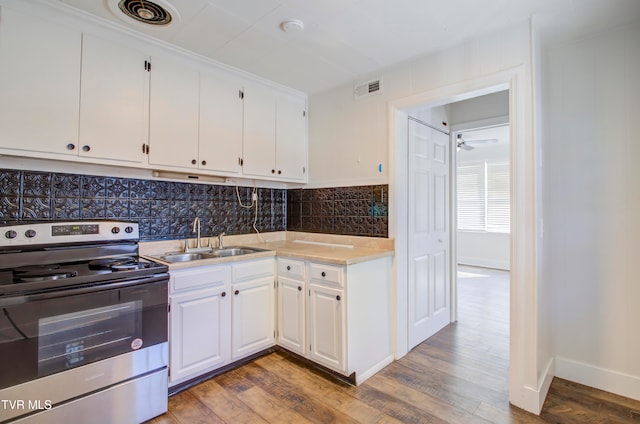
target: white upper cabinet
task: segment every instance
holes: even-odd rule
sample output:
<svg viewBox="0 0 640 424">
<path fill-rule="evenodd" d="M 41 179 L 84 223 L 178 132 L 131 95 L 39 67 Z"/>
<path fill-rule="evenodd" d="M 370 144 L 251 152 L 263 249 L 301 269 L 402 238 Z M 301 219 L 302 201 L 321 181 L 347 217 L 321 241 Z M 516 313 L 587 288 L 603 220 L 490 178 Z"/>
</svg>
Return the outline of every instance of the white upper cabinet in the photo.
<svg viewBox="0 0 640 424">
<path fill-rule="evenodd" d="M 149 52 L 139 40 L 129 44 L 122 40 L 122 34 L 110 36 L 110 28 L 97 28 L 95 34 L 71 26 L 74 21 L 62 11 L 46 11 L 41 14 L 32 14 L 34 5 L 10 8 L 3 5 L 0 9 L 0 154 L 132 167 L 159 170 L 288 182 L 307 182 L 307 143 L 306 98 L 213 64 L 207 65 L 185 54 L 148 44 Z"/>
<path fill-rule="evenodd" d="M 198 169 L 199 103 L 199 72 L 175 61 L 160 57 L 153 57 L 151 62 L 150 85 L 150 96 L 149 155 L 149 164 L 163 167 L 175 168 Z"/>
<path fill-rule="evenodd" d="M 79 156 L 103 159 L 111 159 L 141 163 L 145 159 L 144 146 L 147 142 L 148 75 L 147 66 L 149 57 L 143 53 L 125 46 L 113 43 L 88 34 L 84 34 L 82 48 L 82 72 L 81 79 Z"/>
<path fill-rule="evenodd" d="M 306 103 L 304 99 L 279 93 L 275 90 L 265 86 L 251 85 L 245 89 L 243 171 L 245 175 L 277 180 L 292 181 L 306 181 Z"/>
<path fill-rule="evenodd" d="M 307 153 L 306 130 L 306 103 L 304 99 L 283 94 L 279 94 L 276 99 L 276 165 L 278 176 L 284 179 L 302 180 L 306 180 Z"/>
<path fill-rule="evenodd" d="M 49 21 L 7 8 L 2 6 L 0 15 L 0 148 L 28 152 L 45 152 L 54 155 L 77 155 L 80 87 L 81 32 Z"/>
<path fill-rule="evenodd" d="M 200 108 L 199 131 L 199 168 L 212 171 L 219 171 L 226 173 L 238 174 L 242 171 L 241 162 L 242 153 L 243 119 L 242 81 L 238 78 L 219 72 L 201 72 L 200 77 Z"/>
<path fill-rule="evenodd" d="M 244 97 L 244 132 L 243 155 L 243 174 L 251 176 L 275 176 L 275 131 L 276 125 L 275 92 L 268 87 L 251 84 L 245 88 Z"/>
</svg>

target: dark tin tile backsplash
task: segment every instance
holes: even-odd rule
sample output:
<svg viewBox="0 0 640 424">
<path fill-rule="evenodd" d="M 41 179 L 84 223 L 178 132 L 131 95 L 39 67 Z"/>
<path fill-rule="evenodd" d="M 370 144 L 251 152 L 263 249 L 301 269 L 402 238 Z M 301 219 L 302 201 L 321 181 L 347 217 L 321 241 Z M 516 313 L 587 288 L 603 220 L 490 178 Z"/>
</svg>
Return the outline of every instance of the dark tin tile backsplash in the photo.
<svg viewBox="0 0 640 424">
<path fill-rule="evenodd" d="M 383 237 L 388 237 L 388 185 L 358 186 L 314 189 L 293 189 L 287 191 L 287 230 L 348 235 Z"/>
<path fill-rule="evenodd" d="M 113 219 L 137 221 L 140 225 L 141 240 L 173 239 L 191 237 L 191 224 L 197 215 L 201 220 L 202 236 L 209 237 L 224 231 L 228 234 L 247 234 L 253 232 L 254 210 L 246 210 L 238 205 L 235 187 L 188 183 L 4 169 L 0 169 L 0 223 L 24 221 Z M 350 235 L 388 237 L 388 185 L 377 185 L 313 189 L 258 189 L 259 207 L 256 227 L 262 232 L 290 230 Z M 239 187 L 242 204 L 250 204 L 252 187 Z"/>
<path fill-rule="evenodd" d="M 0 169 L 0 222 L 7 223 L 23 221 L 115 219 L 137 221 L 140 225 L 141 240 L 173 239 L 191 237 L 191 224 L 196 216 L 200 217 L 203 236 L 214 236 L 225 230 L 228 234 L 245 234 L 253 232 L 254 210 L 246 211 L 238 205 L 235 187 L 97 176 Z M 261 188 L 258 190 L 259 210 L 256 226 L 261 232 L 286 230 L 286 190 Z M 240 187 L 240 199 L 245 204 L 250 203 L 252 188 Z"/>
</svg>

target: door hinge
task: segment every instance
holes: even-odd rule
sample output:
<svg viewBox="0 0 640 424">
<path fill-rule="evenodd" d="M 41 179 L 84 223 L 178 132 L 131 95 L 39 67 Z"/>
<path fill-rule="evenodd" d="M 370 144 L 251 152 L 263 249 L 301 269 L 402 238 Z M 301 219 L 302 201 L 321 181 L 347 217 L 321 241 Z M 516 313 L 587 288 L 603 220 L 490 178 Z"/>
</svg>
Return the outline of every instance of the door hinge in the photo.
<svg viewBox="0 0 640 424">
<path fill-rule="evenodd" d="M 150 72 L 151 68 L 151 63 L 149 61 L 145 60 L 144 65 L 144 69 L 148 72 Z"/>
<path fill-rule="evenodd" d="M 244 92 L 241 90 L 239 90 L 239 99 L 244 99 Z"/>
</svg>

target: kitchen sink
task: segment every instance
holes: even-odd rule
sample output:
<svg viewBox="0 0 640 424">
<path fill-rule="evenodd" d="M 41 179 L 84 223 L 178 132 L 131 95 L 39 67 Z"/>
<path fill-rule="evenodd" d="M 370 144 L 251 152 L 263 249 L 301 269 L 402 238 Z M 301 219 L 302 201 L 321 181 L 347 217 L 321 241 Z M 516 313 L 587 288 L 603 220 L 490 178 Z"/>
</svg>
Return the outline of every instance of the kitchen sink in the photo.
<svg viewBox="0 0 640 424">
<path fill-rule="evenodd" d="M 264 249 L 241 247 L 227 247 L 229 248 L 215 249 L 203 252 L 171 252 L 163 255 L 153 256 L 152 257 L 168 263 L 173 263 L 188 262 L 198 260 L 218 258 L 224 257 L 245 255 L 255 253 L 268 251 Z"/>
</svg>

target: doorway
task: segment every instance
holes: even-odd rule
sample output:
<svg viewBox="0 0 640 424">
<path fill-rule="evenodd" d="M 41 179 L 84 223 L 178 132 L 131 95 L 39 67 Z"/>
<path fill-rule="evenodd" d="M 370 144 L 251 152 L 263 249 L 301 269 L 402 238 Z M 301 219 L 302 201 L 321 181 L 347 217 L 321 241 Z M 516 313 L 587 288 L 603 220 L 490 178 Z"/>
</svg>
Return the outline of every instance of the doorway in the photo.
<svg viewBox="0 0 640 424">
<path fill-rule="evenodd" d="M 408 273 L 406 260 L 408 242 L 407 211 L 408 207 L 407 146 L 407 121 L 410 109 L 419 105 L 435 107 L 509 89 L 509 113 L 511 126 L 512 204 L 510 307 L 509 346 L 509 396 L 511 403 L 530 411 L 539 411 L 542 400 L 536 359 L 537 345 L 536 337 L 537 327 L 536 304 L 529 294 L 536 289 L 536 223 L 535 219 L 534 140 L 531 130 L 528 103 L 531 99 L 523 68 L 519 67 L 507 71 L 410 96 L 389 103 L 389 127 L 391 140 L 389 155 L 390 178 L 389 235 L 395 239 L 396 251 L 394 266 L 394 289 L 393 296 L 395 308 L 395 346 L 396 359 L 408 353 Z M 449 261 L 451 275 L 455 270 L 455 264 Z M 455 317 L 456 310 L 452 307 L 451 316 Z M 452 299 L 457 294 L 451 292 Z"/>
</svg>

